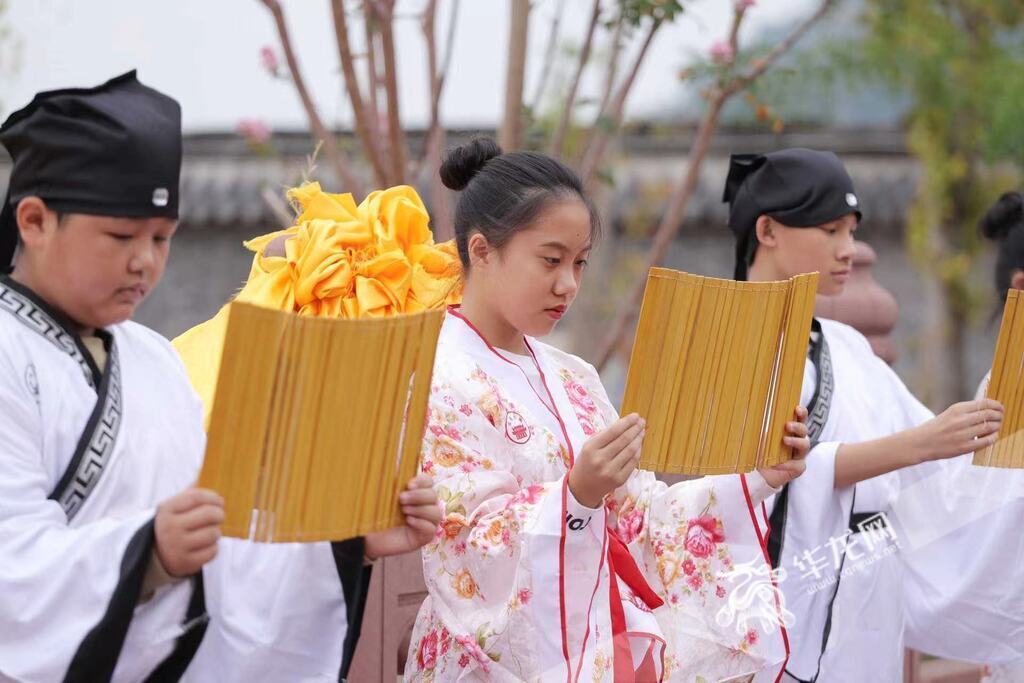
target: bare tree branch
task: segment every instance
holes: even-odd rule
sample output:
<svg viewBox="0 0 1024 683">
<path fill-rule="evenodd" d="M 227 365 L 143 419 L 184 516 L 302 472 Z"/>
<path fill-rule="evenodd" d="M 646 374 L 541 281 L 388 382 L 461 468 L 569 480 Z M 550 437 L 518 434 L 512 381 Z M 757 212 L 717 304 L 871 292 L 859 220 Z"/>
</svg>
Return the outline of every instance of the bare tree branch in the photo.
<svg viewBox="0 0 1024 683">
<path fill-rule="evenodd" d="M 499 142 L 504 151 L 511 151 L 522 147 L 522 132 L 523 95 L 528 37 L 528 20 L 530 8 L 530 0 L 510 0 L 511 15 L 506 76 L 506 86 L 503 121 L 499 137 Z"/>
<path fill-rule="evenodd" d="M 603 89 L 601 98 L 596 109 L 595 118 L 596 123 L 603 120 L 613 93 L 618 73 L 618 69 L 623 47 L 623 39 L 624 21 L 621 12 L 615 23 Z M 576 167 L 580 166 L 587 151 L 592 145 L 597 132 L 597 125 L 588 128 L 576 156 Z"/>
<path fill-rule="evenodd" d="M 734 89 L 736 91 L 746 88 L 758 78 L 783 55 L 791 49 L 805 33 L 837 4 L 837 0 L 823 0 L 816 11 L 797 27 L 779 43 L 764 57 L 755 61 L 750 70 L 736 79 Z M 735 42 L 733 45 L 735 55 Z"/>
<path fill-rule="evenodd" d="M 708 105 L 687 158 L 686 168 L 673 191 L 653 239 L 648 255 L 646 268 L 640 273 L 628 299 L 621 308 L 596 358 L 596 367 L 600 371 L 619 349 L 642 300 L 649 268 L 658 266 L 679 230 L 698 181 L 701 167 L 713 138 L 723 106 L 735 94 L 748 86 L 757 78 L 779 57 L 792 47 L 800 37 L 834 5 L 837 0 L 822 0 L 818 10 L 800 25 L 764 59 L 745 75 L 737 76 L 711 92 Z M 735 10 L 729 37 L 734 60 L 736 53 L 738 32 L 744 16 L 745 8 Z"/>
<path fill-rule="evenodd" d="M 530 110 L 535 112 L 539 107 L 553 68 L 561 21 L 564 12 L 565 0 L 558 0 L 558 4 L 551 24 L 542 64 L 542 71 L 536 85 L 533 95 L 529 103 Z"/>
<path fill-rule="evenodd" d="M 372 12 L 365 10 L 363 22 L 366 56 L 367 91 L 366 102 L 367 115 L 370 127 L 375 139 L 379 132 L 379 94 L 382 90 L 377 54 L 378 41 Z"/>
<path fill-rule="evenodd" d="M 580 175 L 586 187 L 590 187 L 603 160 L 612 136 L 621 127 L 627 98 L 654 38 L 663 23 L 662 19 L 656 18 L 652 22 L 631 67 L 630 71 L 611 104 L 606 121 L 598 120 L 593 128 L 593 137 L 589 146 L 585 150 L 580 169 Z"/>
<path fill-rule="evenodd" d="M 418 167 L 426 166 L 430 185 L 433 233 L 438 241 L 444 241 L 452 236 L 451 218 L 447 191 L 440 179 L 439 170 L 444 140 L 444 131 L 440 122 L 439 106 L 450 57 L 454 35 L 454 26 L 459 0 L 453 0 L 448 35 L 444 66 L 438 70 L 435 27 L 437 0 L 429 0 L 422 19 L 422 27 L 427 46 L 428 66 L 428 74 L 431 85 L 431 100 L 430 123 L 424 145 L 424 155 Z"/>
<path fill-rule="evenodd" d="M 397 79 L 398 79 L 393 30 L 393 13 L 395 0 L 374 0 L 372 4 L 377 18 L 380 22 L 380 33 L 384 64 L 384 82 L 387 96 L 388 132 L 391 173 L 389 184 L 396 185 L 405 182 L 407 150 L 405 134 L 401 124 Z"/>
<path fill-rule="evenodd" d="M 322 144 L 326 155 L 337 176 L 339 182 L 343 183 L 347 191 L 359 194 L 361 185 L 351 170 L 347 161 L 343 155 L 332 132 L 327 129 L 321 118 L 306 86 L 294 50 L 283 11 L 278 0 L 260 0 L 273 16 L 281 45 L 290 71 L 292 80 L 311 126 L 314 135 Z"/>
<path fill-rule="evenodd" d="M 386 183 L 387 176 L 373 130 L 373 125 L 364 103 L 358 78 L 356 73 L 349 39 L 349 35 L 343 0 L 331 0 L 331 4 L 339 59 L 355 120 L 357 134 L 362 144 L 364 154 L 373 169 L 375 180 L 378 185 Z"/>
<path fill-rule="evenodd" d="M 266 207 L 271 211 L 281 228 L 286 228 L 292 226 L 295 221 L 295 216 L 288 210 L 288 206 L 281 197 L 279 193 L 274 191 L 269 186 L 265 186 L 260 190 L 260 195 Z"/>
<path fill-rule="evenodd" d="M 552 138 L 548 153 L 557 159 L 561 159 L 564 140 L 570 124 L 577 94 L 582 76 L 588 63 L 601 12 L 600 0 L 594 0 L 587 32 L 582 45 L 576 67 L 559 121 L 558 126 Z M 553 57 L 549 56 L 548 61 L 553 61 Z"/>
</svg>

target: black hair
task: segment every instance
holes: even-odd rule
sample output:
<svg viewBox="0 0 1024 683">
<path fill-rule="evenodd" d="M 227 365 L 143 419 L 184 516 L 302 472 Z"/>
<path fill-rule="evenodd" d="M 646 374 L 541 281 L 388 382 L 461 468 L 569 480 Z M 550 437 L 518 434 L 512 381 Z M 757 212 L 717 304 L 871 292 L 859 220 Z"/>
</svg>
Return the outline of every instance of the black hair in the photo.
<svg viewBox="0 0 1024 683">
<path fill-rule="evenodd" d="M 520 230 L 526 227 L 552 202 L 575 198 L 583 202 L 590 214 L 591 239 L 596 241 L 600 234 L 600 222 L 595 206 L 584 190 L 580 178 L 567 166 L 547 155 L 525 151 L 505 153 L 493 139 L 480 137 L 448 151 L 439 171 L 443 183 L 450 189 L 462 192 L 455 209 L 454 228 L 459 255 L 465 270 L 469 270 L 468 240 L 474 231 L 480 232 L 493 247 L 500 249 Z"/>
<path fill-rule="evenodd" d="M 1005 301 L 1013 273 L 1018 270 L 1024 270 L 1024 196 L 1019 192 L 1008 192 L 1003 194 L 979 221 L 978 228 L 985 237 L 997 242 L 998 252 L 995 274 L 995 285 L 1001 299 Z"/>
</svg>

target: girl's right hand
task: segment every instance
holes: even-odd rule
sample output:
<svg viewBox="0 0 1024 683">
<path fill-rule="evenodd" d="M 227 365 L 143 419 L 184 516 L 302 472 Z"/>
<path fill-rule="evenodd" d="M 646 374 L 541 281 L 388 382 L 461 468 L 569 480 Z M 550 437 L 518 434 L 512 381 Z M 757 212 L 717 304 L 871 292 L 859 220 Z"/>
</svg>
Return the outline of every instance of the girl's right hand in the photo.
<svg viewBox="0 0 1024 683">
<path fill-rule="evenodd" d="M 954 404 L 940 414 L 913 429 L 915 441 L 923 460 L 938 460 L 957 456 L 981 449 L 995 443 L 1002 423 L 1004 410 L 1002 404 L 992 399 L 984 398 Z"/>
<path fill-rule="evenodd" d="M 596 508 L 602 505 L 604 497 L 626 482 L 639 463 L 642 443 L 645 432 L 645 421 L 634 413 L 620 419 L 605 429 L 591 437 L 584 445 L 569 473 L 568 486 L 574 497 L 580 504 L 590 508 Z"/>
</svg>

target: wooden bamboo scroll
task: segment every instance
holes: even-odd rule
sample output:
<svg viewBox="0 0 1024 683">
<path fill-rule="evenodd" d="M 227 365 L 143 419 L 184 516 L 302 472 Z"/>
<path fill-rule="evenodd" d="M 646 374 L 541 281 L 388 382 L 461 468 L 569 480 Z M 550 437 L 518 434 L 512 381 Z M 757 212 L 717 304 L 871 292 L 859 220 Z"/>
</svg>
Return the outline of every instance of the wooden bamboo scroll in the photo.
<svg viewBox="0 0 1024 683">
<path fill-rule="evenodd" d="M 640 467 L 660 472 L 696 475 L 739 473 L 783 462 L 792 456 L 783 442 L 785 423 L 792 420 L 800 395 L 819 274 L 800 275 L 782 282 L 740 282 L 704 277 L 662 268 L 650 269 L 628 373 L 621 414 L 636 412 L 648 421 Z"/>
<path fill-rule="evenodd" d="M 986 396 L 1002 403 L 1005 411 L 999 438 L 996 443 L 975 453 L 972 464 L 984 466 L 1008 468 L 1024 468 L 1024 373 L 1024 298 L 1019 290 L 1009 289 L 994 354 L 991 373 Z"/>
<path fill-rule="evenodd" d="M 235 302 L 230 305 L 225 345 L 211 416 L 207 450 L 199 485 L 218 491 L 225 499 L 224 535 L 268 542 L 307 542 L 345 539 L 404 523 L 397 498 L 407 481 L 415 475 L 425 422 L 436 343 L 445 312 L 441 310 L 392 317 L 353 320 L 306 317 Z"/>
</svg>

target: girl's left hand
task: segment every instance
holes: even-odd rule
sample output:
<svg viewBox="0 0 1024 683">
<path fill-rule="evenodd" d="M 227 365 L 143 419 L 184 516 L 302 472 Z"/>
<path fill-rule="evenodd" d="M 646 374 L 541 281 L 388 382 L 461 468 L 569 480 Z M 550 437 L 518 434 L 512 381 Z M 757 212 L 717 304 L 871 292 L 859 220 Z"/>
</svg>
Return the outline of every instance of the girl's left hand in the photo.
<svg viewBox="0 0 1024 683">
<path fill-rule="evenodd" d="M 434 538 L 442 517 L 437 495 L 433 488 L 433 480 L 427 475 L 422 474 L 409 481 L 405 491 L 400 494 L 399 499 L 405 518 L 405 525 L 367 534 L 365 538 L 365 553 L 368 559 L 372 560 L 382 557 L 403 554 L 417 550 Z"/>
</svg>

